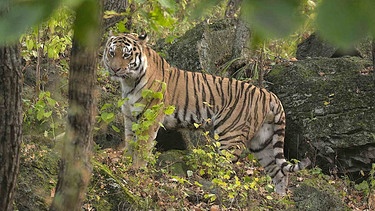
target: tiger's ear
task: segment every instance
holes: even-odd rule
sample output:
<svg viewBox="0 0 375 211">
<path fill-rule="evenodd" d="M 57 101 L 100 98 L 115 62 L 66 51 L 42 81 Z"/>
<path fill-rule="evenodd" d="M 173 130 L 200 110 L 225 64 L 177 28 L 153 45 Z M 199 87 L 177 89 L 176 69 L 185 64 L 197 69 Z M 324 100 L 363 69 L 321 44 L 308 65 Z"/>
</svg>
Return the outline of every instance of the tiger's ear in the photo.
<svg viewBox="0 0 375 211">
<path fill-rule="evenodd" d="M 143 45 L 145 45 L 148 41 L 149 40 L 147 34 L 142 34 L 138 36 L 138 42 Z"/>
<path fill-rule="evenodd" d="M 108 34 L 110 36 L 108 37 L 114 36 L 113 31 L 111 29 Z"/>
</svg>

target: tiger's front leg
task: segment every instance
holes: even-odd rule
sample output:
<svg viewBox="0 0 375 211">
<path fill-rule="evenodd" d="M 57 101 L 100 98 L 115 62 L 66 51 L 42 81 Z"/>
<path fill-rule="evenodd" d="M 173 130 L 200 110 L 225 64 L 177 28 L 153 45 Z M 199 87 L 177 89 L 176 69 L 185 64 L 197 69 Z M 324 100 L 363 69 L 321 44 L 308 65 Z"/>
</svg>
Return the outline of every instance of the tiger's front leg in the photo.
<svg viewBox="0 0 375 211">
<path fill-rule="evenodd" d="M 131 155 L 133 154 L 133 150 L 131 146 L 131 143 L 137 140 L 134 139 L 136 138 L 134 133 L 132 130 L 132 125 L 135 120 L 131 113 L 130 106 L 125 103 L 122 107 L 122 111 L 124 118 L 124 133 L 125 133 L 123 142 L 122 143 L 120 146 L 120 150 L 121 150 L 125 153 Z"/>
</svg>

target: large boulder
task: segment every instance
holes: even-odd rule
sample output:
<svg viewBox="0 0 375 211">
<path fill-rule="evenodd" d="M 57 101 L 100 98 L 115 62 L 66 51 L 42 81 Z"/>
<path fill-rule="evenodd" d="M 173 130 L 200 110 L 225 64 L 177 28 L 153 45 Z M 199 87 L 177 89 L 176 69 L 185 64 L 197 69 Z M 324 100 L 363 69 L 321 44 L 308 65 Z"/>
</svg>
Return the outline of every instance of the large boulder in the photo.
<svg viewBox="0 0 375 211">
<path fill-rule="evenodd" d="M 244 65 L 249 55 L 249 44 L 250 30 L 246 27 L 244 23 L 237 19 L 224 19 L 213 23 L 203 22 L 185 33 L 182 37 L 176 38 L 172 44 L 165 43 L 165 40 L 160 40 L 155 47 L 157 50 L 162 52 L 167 62 L 176 67 L 184 70 L 204 72 L 211 74 L 221 75 L 225 72 L 232 72 L 237 69 L 242 65 Z"/>
<path fill-rule="evenodd" d="M 372 62 L 356 57 L 344 57 L 340 58 L 321 58 L 309 59 L 275 66 L 267 78 L 273 84 L 269 88 L 278 95 L 283 103 L 287 115 L 286 150 L 291 156 L 300 158 L 304 157 L 307 150 L 311 159 L 326 172 L 335 173 L 351 173 L 358 176 L 361 170 L 366 171 L 371 170 L 371 165 L 375 160 L 375 87 L 371 70 Z"/>
</svg>

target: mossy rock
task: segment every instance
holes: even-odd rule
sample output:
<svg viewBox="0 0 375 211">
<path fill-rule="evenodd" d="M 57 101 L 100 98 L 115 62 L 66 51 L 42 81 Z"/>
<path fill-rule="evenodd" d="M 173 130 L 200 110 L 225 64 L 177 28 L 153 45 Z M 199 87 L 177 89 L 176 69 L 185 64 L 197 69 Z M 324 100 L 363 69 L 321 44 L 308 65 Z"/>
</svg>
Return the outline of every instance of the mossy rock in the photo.
<svg viewBox="0 0 375 211">
<path fill-rule="evenodd" d="M 161 168 L 166 169 L 170 172 L 170 174 L 178 176 L 185 177 L 187 173 L 188 167 L 185 161 L 184 162 L 184 157 L 188 154 L 188 150 L 168 150 L 168 151 L 161 153 L 158 158 L 158 161 L 157 165 Z"/>
<path fill-rule="evenodd" d="M 296 206 L 297 210 L 312 211 L 328 211 L 326 210 L 335 211 L 349 211 L 350 209 L 343 204 L 339 197 L 334 194 L 324 190 L 320 190 L 312 186 L 306 184 L 302 184 L 302 185 L 295 189 L 293 193 L 293 197 L 295 202 L 296 202 Z"/>
<path fill-rule="evenodd" d="M 375 159 L 375 86 L 370 70 L 372 65 L 370 61 L 356 57 L 344 57 L 340 58 L 314 58 L 275 66 L 266 79 L 273 84 L 268 88 L 280 97 L 287 115 L 286 144 L 286 151 L 291 157 L 301 159 L 308 151 L 310 158 L 315 159 L 314 164 L 320 166 L 326 172 L 345 173 L 352 173 L 357 176 L 360 171 L 369 171 Z"/>
</svg>

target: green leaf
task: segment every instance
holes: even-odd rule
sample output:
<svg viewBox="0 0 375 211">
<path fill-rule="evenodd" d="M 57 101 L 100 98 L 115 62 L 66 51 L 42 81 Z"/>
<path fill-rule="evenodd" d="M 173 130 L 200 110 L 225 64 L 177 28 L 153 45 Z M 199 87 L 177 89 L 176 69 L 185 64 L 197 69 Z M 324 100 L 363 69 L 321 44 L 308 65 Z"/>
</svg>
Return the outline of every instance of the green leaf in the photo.
<svg viewBox="0 0 375 211">
<path fill-rule="evenodd" d="M 76 16 L 73 28 L 74 32 L 74 38 L 80 43 L 85 46 L 95 47 L 98 41 L 99 25 L 100 27 L 99 16 L 99 4 L 97 0 L 84 0 L 76 9 Z"/>
<path fill-rule="evenodd" d="M 175 106 L 169 106 L 164 109 L 164 114 L 169 115 L 173 114 L 173 113 L 175 110 Z"/>
<path fill-rule="evenodd" d="M 375 8 L 374 1 L 341 0 L 328 0 L 321 2 L 317 9 L 317 15 L 316 22 L 318 29 L 319 33 L 322 37 L 330 42 L 339 46 L 347 48 L 350 47 L 361 39 L 368 35 L 369 31 L 369 24 L 374 24 L 374 22 L 369 15 L 374 13 L 375 11 L 367 12 L 368 8 Z"/>
<path fill-rule="evenodd" d="M 54 107 L 56 104 L 57 103 L 56 100 L 53 99 L 48 97 L 47 99 L 46 97 L 49 106 Z"/>
<path fill-rule="evenodd" d="M 34 47 L 34 43 L 33 39 L 30 38 L 26 40 L 26 46 L 27 50 L 32 50 Z"/>
<path fill-rule="evenodd" d="M 132 131 L 135 131 L 139 129 L 139 124 L 135 123 L 133 123 L 132 126 Z"/>
<path fill-rule="evenodd" d="M 114 131 L 118 133 L 120 132 L 120 129 L 118 128 L 114 125 L 111 126 Z"/>
<path fill-rule="evenodd" d="M 136 103 L 135 102 L 134 107 L 141 107 L 142 108 L 146 106 L 145 104 L 141 103 Z"/>
<path fill-rule="evenodd" d="M 118 99 L 117 106 L 119 109 L 123 104 L 124 106 L 124 103 L 129 99 L 124 98 L 119 100 Z"/>
<path fill-rule="evenodd" d="M 202 1 L 198 1 L 197 5 L 194 6 L 194 8 L 190 8 L 191 11 L 192 9 L 192 18 L 198 18 L 205 15 L 217 5 L 222 1 L 220 0 L 200 0 Z"/>
<path fill-rule="evenodd" d="M 163 98 L 163 93 L 161 92 L 156 92 L 153 94 L 153 98 L 155 99 L 159 99 L 162 100 Z"/>
<path fill-rule="evenodd" d="M 38 110 L 37 115 L 37 120 L 39 120 L 39 121 L 43 119 L 45 111 L 43 110 L 45 109 L 40 109 L 42 110 Z"/>
<path fill-rule="evenodd" d="M 46 112 L 42 115 L 46 118 L 48 118 L 52 115 L 52 111 L 48 111 L 50 112 Z"/>
<path fill-rule="evenodd" d="M 176 4 L 175 0 L 158 0 L 158 1 L 161 5 L 163 7 L 168 9 L 175 10 L 176 8 Z"/>
<path fill-rule="evenodd" d="M 60 0 L 30 0 L 26 1 L 10 1 L 9 6 L 9 11 L 5 13 L 0 16 L 0 44 L 6 42 L 12 42 L 17 41 L 21 34 L 25 32 L 28 28 L 38 24 L 47 18 L 56 9 L 60 2 Z M 3 7 L 6 5 L 4 3 Z M 0 9 L 3 10 L 3 8 Z"/>
<path fill-rule="evenodd" d="M 101 111 L 105 110 L 112 107 L 114 105 L 107 103 L 106 103 L 101 107 Z"/>
<path fill-rule="evenodd" d="M 242 19 L 244 19 L 246 23 L 254 29 L 256 33 L 263 37 L 275 38 L 276 37 L 283 37 L 288 35 L 297 30 L 298 27 L 303 23 L 304 17 L 300 14 L 298 9 L 301 1 L 297 0 L 280 1 L 274 0 L 254 0 L 250 1 L 243 1 L 242 5 L 241 14 Z"/>
<path fill-rule="evenodd" d="M 101 117 L 107 124 L 111 122 L 112 121 L 113 121 L 115 115 L 113 114 L 115 113 L 110 112 L 112 113 L 107 112 L 103 112 L 102 114 L 101 112 Z"/>
<path fill-rule="evenodd" d="M 151 95 L 152 97 L 153 91 L 148 89 L 144 89 L 143 91 L 142 89 L 142 98 L 146 98 L 146 99 L 150 97 Z"/>
</svg>

